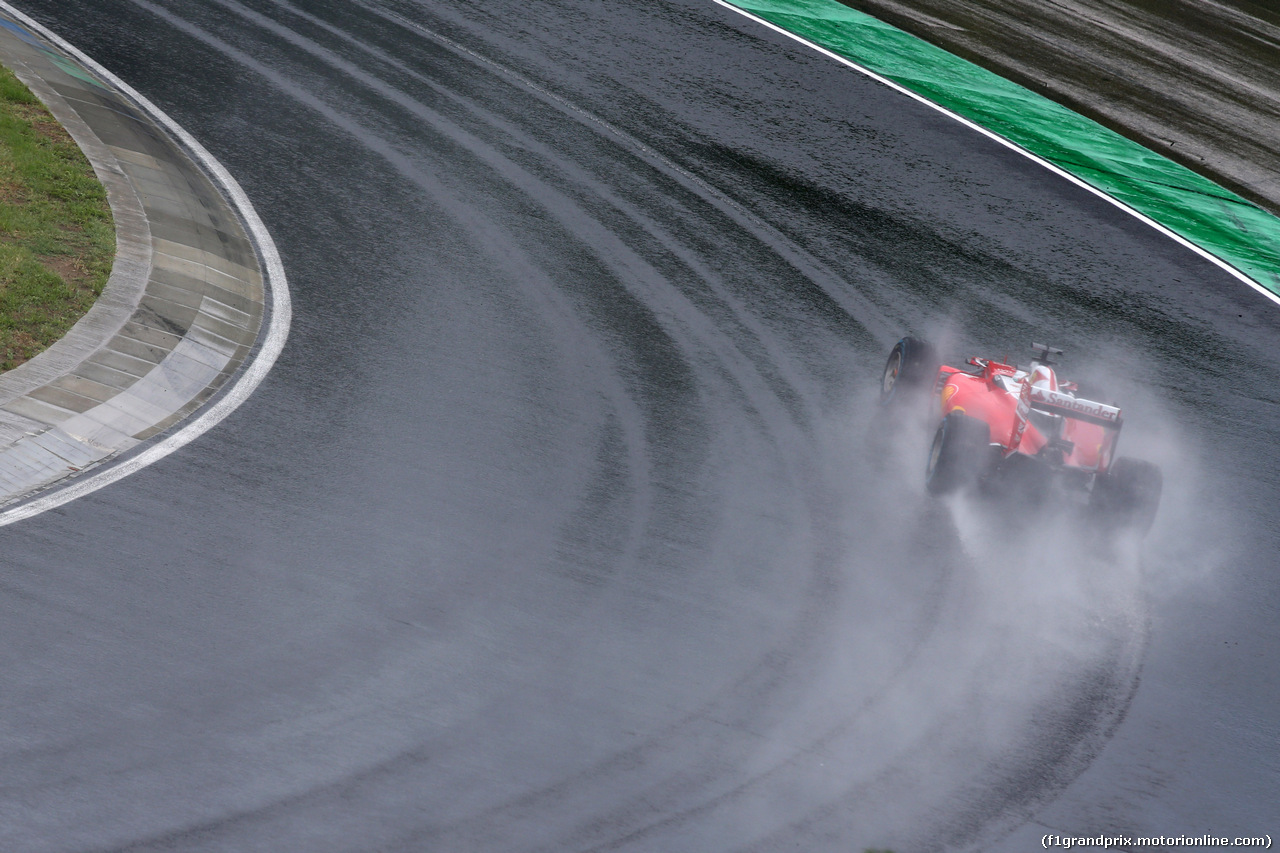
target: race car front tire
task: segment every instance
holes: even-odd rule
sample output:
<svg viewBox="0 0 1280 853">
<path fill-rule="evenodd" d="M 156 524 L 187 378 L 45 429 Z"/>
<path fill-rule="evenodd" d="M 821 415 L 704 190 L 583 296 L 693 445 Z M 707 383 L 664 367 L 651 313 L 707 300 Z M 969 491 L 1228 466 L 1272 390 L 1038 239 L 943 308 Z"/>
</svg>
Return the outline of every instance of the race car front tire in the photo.
<svg viewBox="0 0 1280 853">
<path fill-rule="evenodd" d="M 880 401 L 883 406 L 895 406 L 905 401 L 923 396 L 931 387 L 940 365 L 935 348 L 927 341 L 909 336 L 897 341 L 886 362 L 882 375 Z"/>
<path fill-rule="evenodd" d="M 982 421 L 959 412 L 950 412 L 941 422 L 935 434 L 926 469 L 926 488 L 931 495 L 943 495 L 955 493 L 973 484 L 979 477 L 991 457 L 990 433 L 988 425 Z"/>
</svg>

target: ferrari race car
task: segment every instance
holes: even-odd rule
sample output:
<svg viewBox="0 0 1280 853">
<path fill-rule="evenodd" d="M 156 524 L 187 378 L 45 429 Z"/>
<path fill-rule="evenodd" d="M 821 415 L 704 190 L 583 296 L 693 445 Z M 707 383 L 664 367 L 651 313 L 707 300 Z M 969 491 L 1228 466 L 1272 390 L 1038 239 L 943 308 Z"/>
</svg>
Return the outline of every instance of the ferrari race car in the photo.
<svg viewBox="0 0 1280 853">
<path fill-rule="evenodd" d="M 1033 343 L 1034 360 L 1025 369 L 990 358 L 970 357 L 964 369 L 942 364 L 929 342 L 906 336 L 893 347 L 883 372 L 880 396 L 881 405 L 896 411 L 927 401 L 937 423 L 924 475 L 928 492 L 940 496 L 972 488 L 1017 501 L 1020 506 L 1034 507 L 1052 496 L 1076 495 L 1098 522 L 1112 529 L 1128 529 L 1144 535 L 1154 520 L 1162 489 L 1161 471 L 1151 462 L 1114 455 L 1123 420 L 1119 407 L 1077 396 L 1078 384 L 1058 378 L 1053 362 L 1063 351 Z"/>
</svg>

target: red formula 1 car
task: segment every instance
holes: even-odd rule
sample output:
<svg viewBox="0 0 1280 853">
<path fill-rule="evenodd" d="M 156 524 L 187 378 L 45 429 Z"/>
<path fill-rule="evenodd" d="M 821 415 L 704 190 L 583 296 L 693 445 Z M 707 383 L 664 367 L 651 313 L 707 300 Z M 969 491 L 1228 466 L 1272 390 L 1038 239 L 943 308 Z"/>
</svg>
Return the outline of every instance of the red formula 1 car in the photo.
<svg viewBox="0 0 1280 853">
<path fill-rule="evenodd" d="M 1098 522 L 1112 528 L 1146 533 L 1154 519 L 1162 488 L 1161 472 L 1153 463 L 1114 455 L 1122 424 L 1121 409 L 1077 396 L 1077 384 L 1059 379 L 1052 362 L 1062 351 L 1033 343 L 1034 360 L 1024 369 L 989 358 L 970 357 L 964 369 L 941 364 L 929 342 L 906 336 L 893 347 L 882 376 L 881 405 L 895 409 L 927 399 L 938 423 L 926 465 L 926 488 L 937 496 L 975 487 L 986 493 L 1006 496 L 1025 506 L 1037 505 L 1053 495 L 1079 495 Z"/>
</svg>

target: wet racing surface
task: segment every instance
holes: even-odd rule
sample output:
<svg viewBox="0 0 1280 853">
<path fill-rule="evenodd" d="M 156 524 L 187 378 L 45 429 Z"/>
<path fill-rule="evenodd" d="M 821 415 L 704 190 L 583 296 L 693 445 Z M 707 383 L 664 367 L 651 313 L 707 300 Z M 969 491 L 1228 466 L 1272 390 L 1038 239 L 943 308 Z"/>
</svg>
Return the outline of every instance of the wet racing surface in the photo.
<svg viewBox="0 0 1280 853">
<path fill-rule="evenodd" d="M 1277 534 L 1275 309 L 1220 271 L 1098 200 L 932 113 L 709 3 L 323 3 L 58 0 L 23 7 L 140 90 L 200 139 L 240 181 L 279 245 L 294 293 L 293 335 L 257 395 L 202 440 L 104 491 L 5 529 L 0 574 L 0 846 L 7 850 L 731 850 L 990 847 L 1032 817 L 1049 832 L 1267 833 L 1277 776 Z M 1107 548 L 1068 518 L 926 499 L 921 482 L 927 428 L 883 422 L 873 404 L 883 358 L 903 331 L 929 334 L 951 355 L 1023 353 L 1033 337 L 1067 349 L 1066 370 L 1103 385 L 1126 409 L 1122 451 L 1163 465 L 1167 499 L 1148 542 Z"/>
</svg>

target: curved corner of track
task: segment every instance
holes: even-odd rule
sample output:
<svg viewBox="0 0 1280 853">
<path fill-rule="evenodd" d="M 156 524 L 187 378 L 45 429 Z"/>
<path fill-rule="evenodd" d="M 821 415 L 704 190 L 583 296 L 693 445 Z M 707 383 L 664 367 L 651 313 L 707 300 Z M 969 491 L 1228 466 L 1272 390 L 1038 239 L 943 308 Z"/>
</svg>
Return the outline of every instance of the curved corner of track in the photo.
<svg viewBox="0 0 1280 853">
<path fill-rule="evenodd" d="M 68 129 L 106 186 L 117 228 L 117 256 L 102 298 L 65 338 L 40 356 L 0 378 L 0 420 L 16 438 L 0 446 L 0 526 L 22 520 L 104 487 L 168 455 L 208 431 L 243 403 L 264 379 L 284 347 L 291 321 L 291 304 L 285 271 L 275 244 L 242 188 L 218 160 L 168 115 L 117 76 L 25 14 L 0 0 L 0 58 L 12 67 Z M 157 217 L 164 225 L 158 232 L 150 223 Z"/>
</svg>

